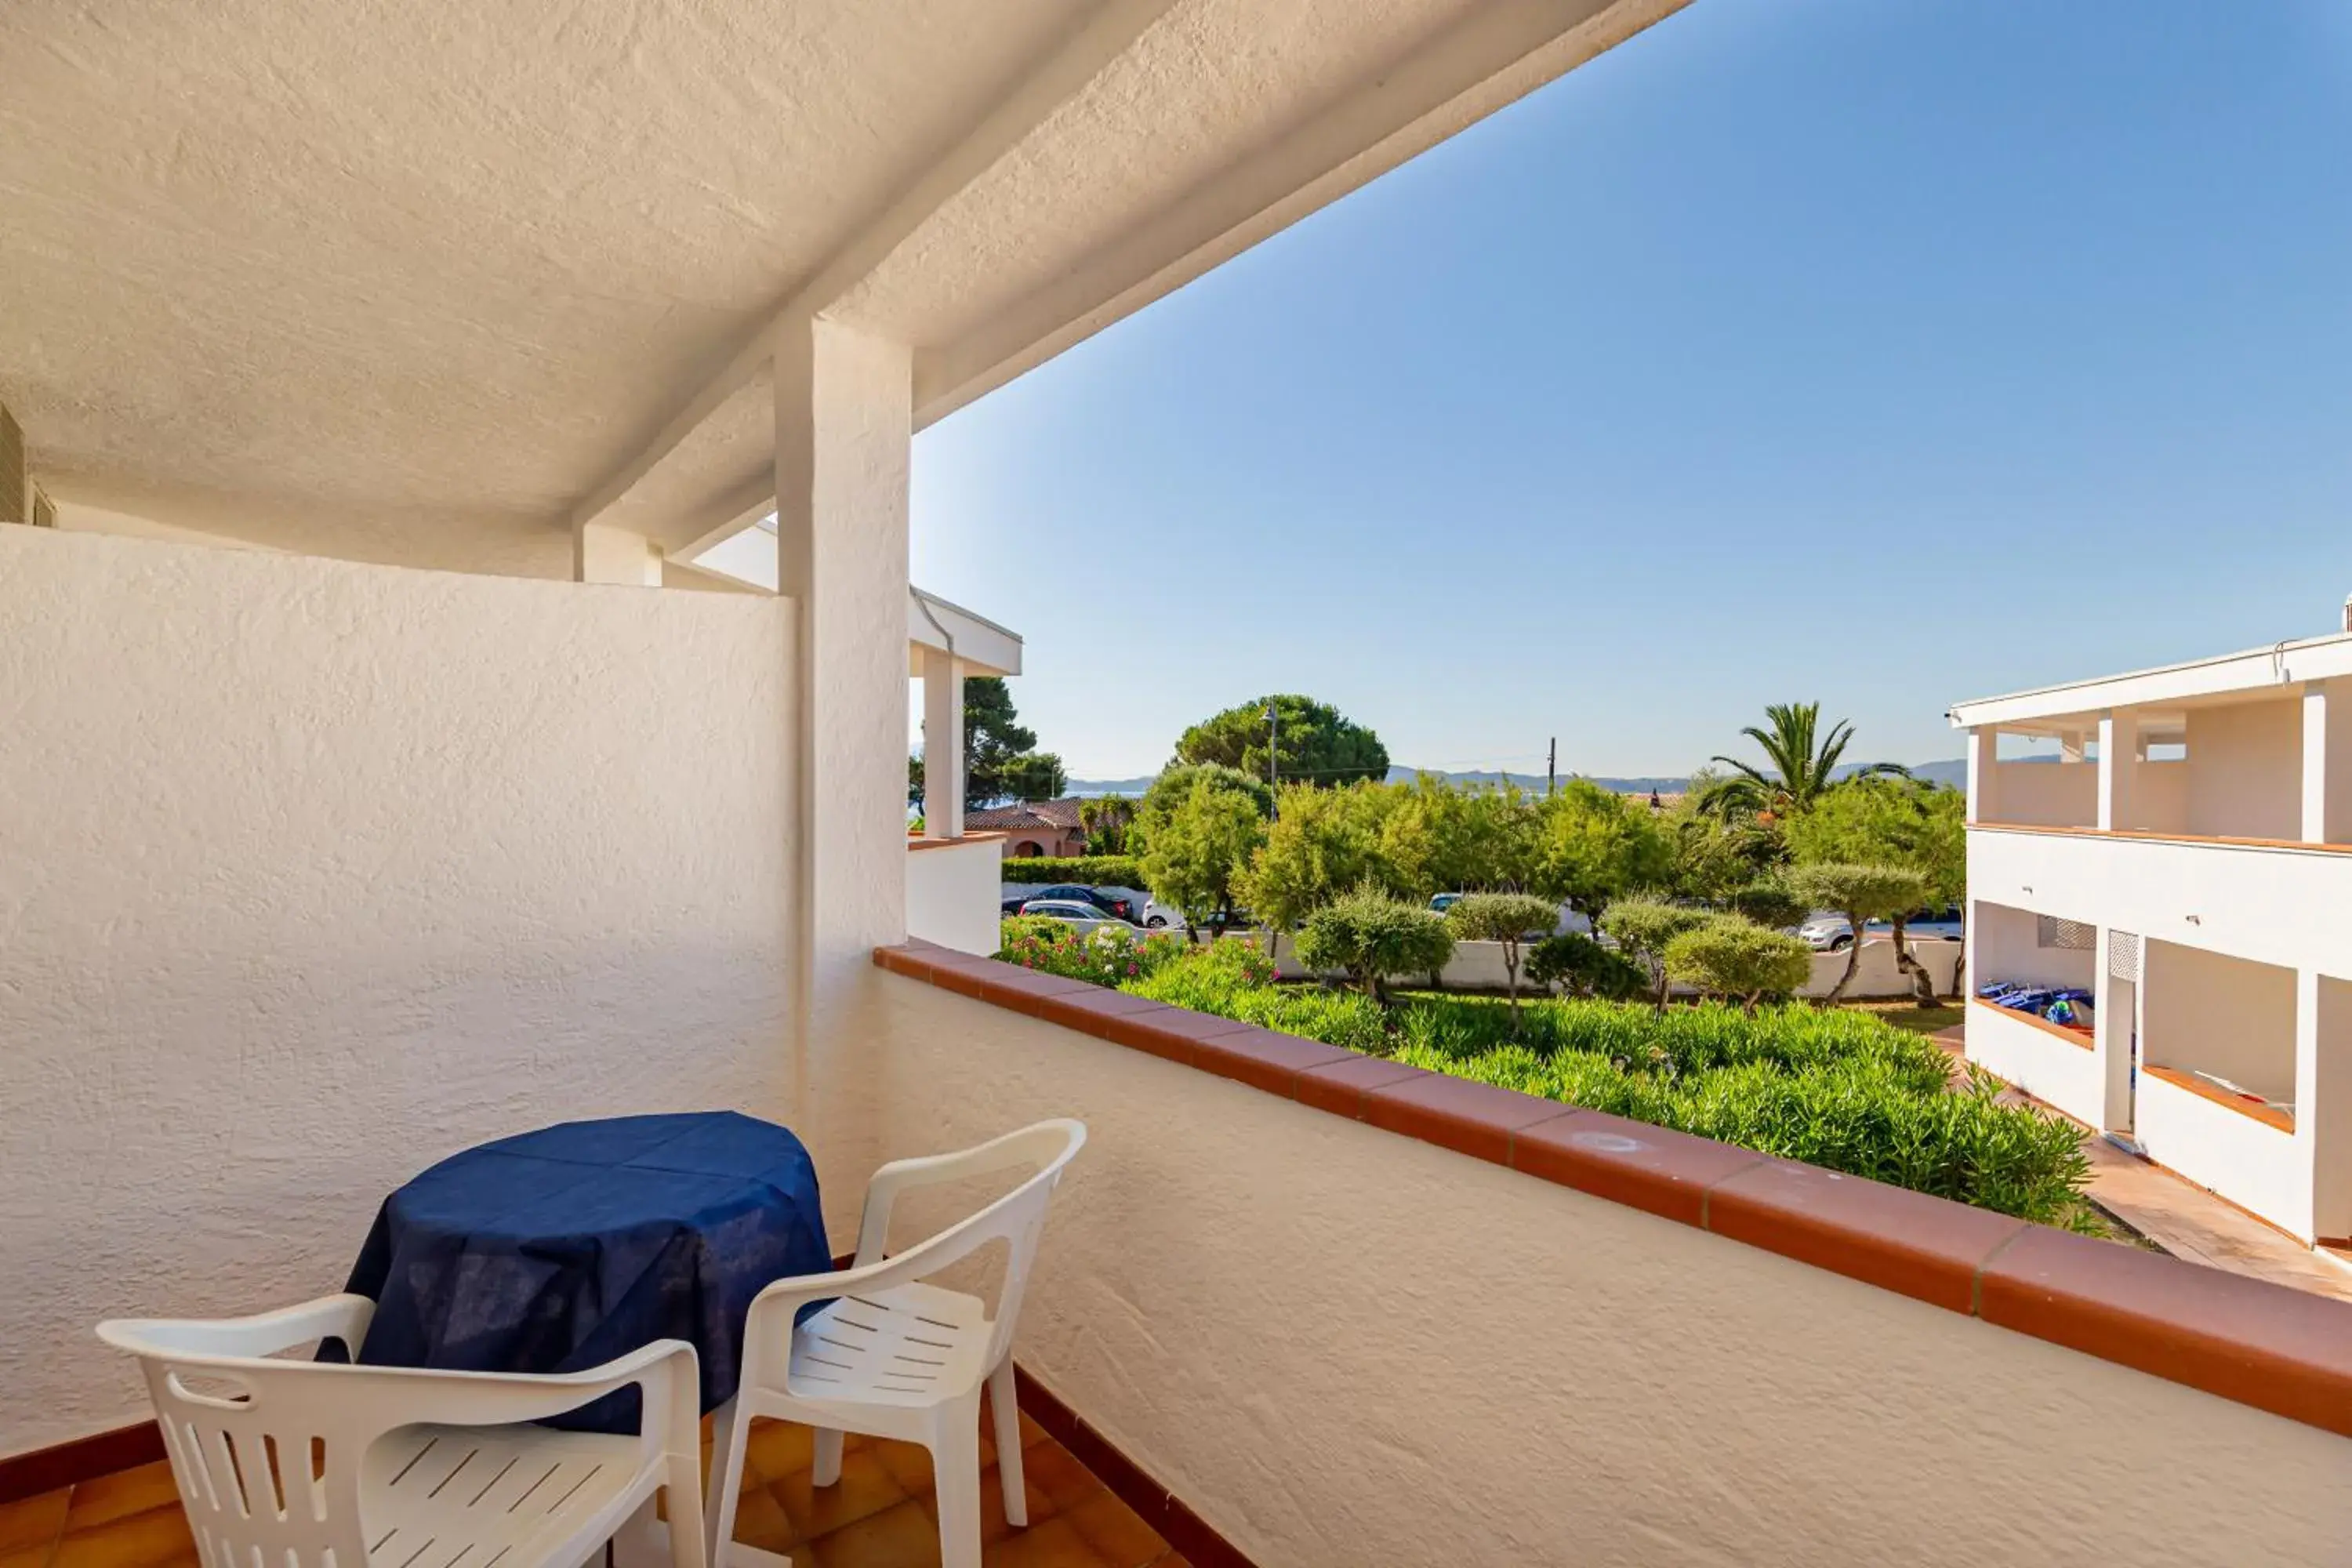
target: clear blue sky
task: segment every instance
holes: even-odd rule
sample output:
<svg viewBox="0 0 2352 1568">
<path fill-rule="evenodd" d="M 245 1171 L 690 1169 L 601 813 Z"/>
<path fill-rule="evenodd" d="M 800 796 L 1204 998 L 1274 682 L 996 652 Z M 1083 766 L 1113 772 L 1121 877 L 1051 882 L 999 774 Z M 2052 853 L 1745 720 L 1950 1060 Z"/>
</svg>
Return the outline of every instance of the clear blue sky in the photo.
<svg viewBox="0 0 2352 1568">
<path fill-rule="evenodd" d="M 1698 0 L 1688 9 L 925 433 L 915 449 L 915 580 L 1027 636 L 1020 711 L 1081 778 L 1152 772 L 1186 722 L 1271 689 L 1313 693 L 1375 728 L 1402 763 L 1535 767 L 1556 732 L 1565 770 L 1677 773 L 1726 749 L 1769 700 L 1818 699 L 1858 725 L 1857 756 L 1919 762 L 1959 754 L 1942 711 L 1956 700 L 2333 630 L 2352 578 L 2352 0 Z"/>
</svg>

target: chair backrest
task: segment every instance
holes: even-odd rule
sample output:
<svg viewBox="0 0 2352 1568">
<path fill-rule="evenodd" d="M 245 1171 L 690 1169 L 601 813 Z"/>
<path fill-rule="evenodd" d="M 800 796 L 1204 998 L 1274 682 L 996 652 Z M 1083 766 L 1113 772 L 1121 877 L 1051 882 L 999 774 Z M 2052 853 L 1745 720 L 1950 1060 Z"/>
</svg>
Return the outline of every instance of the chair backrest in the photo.
<svg viewBox="0 0 2352 1568">
<path fill-rule="evenodd" d="M 337 1341 L 354 1356 L 373 1309 L 364 1298 L 345 1298 L 340 1311 L 322 1310 L 294 1320 L 113 1321 L 100 1326 L 101 1339 L 139 1357 L 183 1503 L 207 1568 L 318 1568 L 331 1552 L 336 1568 L 365 1568 L 367 1545 L 358 1506 L 361 1465 L 370 1440 L 367 1400 L 339 1399 L 336 1374 L 359 1369 L 265 1358 L 314 1340 Z"/>
<path fill-rule="evenodd" d="M 859 1266 L 880 1260 L 887 1240 L 890 1207 L 898 1194 L 906 1188 L 989 1174 L 1004 1169 L 1030 1168 L 1033 1174 L 980 1210 L 891 1258 L 916 1278 L 933 1273 L 997 1240 L 1007 1243 L 1005 1271 L 987 1354 L 988 1364 L 994 1366 L 1008 1350 L 1053 1194 L 1066 1167 L 1086 1143 L 1087 1128 L 1075 1119 L 1044 1121 L 958 1152 L 895 1162 L 877 1172 L 869 1184 L 856 1255 Z"/>
<path fill-rule="evenodd" d="M 661 1341 L 607 1366 L 583 1373 L 530 1376 L 341 1364 L 268 1357 L 331 1340 L 355 1355 L 374 1312 L 372 1300 L 345 1294 L 251 1318 L 220 1321 L 114 1321 L 99 1325 L 100 1338 L 140 1359 L 181 1498 L 207 1568 L 366 1568 L 369 1542 L 359 1502 L 367 1450 L 385 1434 L 419 1423 L 484 1426 L 520 1423 L 563 1413 L 618 1386 L 642 1385 L 647 1401 L 638 1445 L 647 1458 L 663 1446 L 665 1406 L 693 1396 L 692 1348 Z M 692 1443 L 692 1411 L 671 1412 L 669 1441 Z"/>
</svg>

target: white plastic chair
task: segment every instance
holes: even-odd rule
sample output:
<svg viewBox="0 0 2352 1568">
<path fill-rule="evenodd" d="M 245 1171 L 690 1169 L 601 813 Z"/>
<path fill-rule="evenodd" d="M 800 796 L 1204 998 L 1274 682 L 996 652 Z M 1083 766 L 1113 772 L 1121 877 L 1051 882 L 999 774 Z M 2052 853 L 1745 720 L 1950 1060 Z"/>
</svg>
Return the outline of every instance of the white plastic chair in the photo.
<svg viewBox="0 0 2352 1568">
<path fill-rule="evenodd" d="M 220 1321 L 112 1321 L 99 1326 L 101 1340 L 141 1359 L 183 1504 L 207 1568 L 576 1568 L 600 1549 L 658 1489 L 666 1489 L 674 1568 L 703 1568 L 697 1352 L 684 1341 L 661 1341 L 593 1370 L 553 1376 L 454 1372 L 262 1359 L 327 1339 L 355 1353 L 375 1309 L 366 1297 L 341 1294 L 258 1316 Z M 644 1401 L 639 1436 L 576 1433 L 528 1425 L 634 1384 Z"/>
<path fill-rule="evenodd" d="M 777 1280 L 754 1300 L 746 1325 L 741 1381 L 732 1404 L 717 1414 L 708 1513 L 713 1524 L 713 1567 L 774 1556 L 735 1544 L 732 1533 L 749 1426 L 756 1416 L 799 1421 L 818 1429 L 812 1479 L 820 1487 L 839 1481 L 845 1431 L 922 1444 L 933 1457 L 943 1568 L 978 1568 L 982 1552 L 979 1407 L 982 1385 L 990 1389 L 1006 1516 L 1014 1526 L 1027 1523 L 1011 1340 L 1053 1189 L 1087 1136 L 1081 1121 L 1046 1121 L 960 1152 L 894 1162 L 877 1171 L 866 1190 L 855 1264 L 851 1269 Z M 906 1251 L 886 1258 L 890 1209 L 904 1190 L 1022 1167 L 1034 1172 L 1010 1193 Z M 998 1239 L 1008 1243 L 1002 1288 L 992 1321 L 982 1300 L 921 1281 Z M 832 1302 L 795 1326 L 798 1310 L 829 1297 Z"/>
</svg>

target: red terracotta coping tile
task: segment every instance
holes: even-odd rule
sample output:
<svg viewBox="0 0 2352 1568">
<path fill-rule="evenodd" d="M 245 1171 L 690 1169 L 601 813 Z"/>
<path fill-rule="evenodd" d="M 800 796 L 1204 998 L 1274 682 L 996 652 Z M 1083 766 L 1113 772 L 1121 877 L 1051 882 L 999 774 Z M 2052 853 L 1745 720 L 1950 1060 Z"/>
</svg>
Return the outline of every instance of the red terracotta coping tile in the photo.
<svg viewBox="0 0 2352 1568">
<path fill-rule="evenodd" d="M 1370 1124 L 1498 1164 L 1511 1163 L 1513 1137 L 1518 1130 L 1566 1117 L 1571 1110 L 1561 1103 L 1480 1082 L 1437 1073 L 1367 1086 L 1363 1091 L 1362 1116 Z"/>
<path fill-rule="evenodd" d="M 1297 1071 L 1293 1081 L 1293 1096 L 1301 1103 L 1354 1120 L 1362 1120 L 1365 1113 L 1364 1096 L 1367 1089 L 1437 1076 L 1421 1069 L 1381 1058 L 1350 1053 L 1349 1059 Z"/>
<path fill-rule="evenodd" d="M 2341 1302 L 1664 1129 L 1444 1075 L 914 942 L 875 952 L 881 968 L 1245 1083 L 1305 1105 L 1514 1167 L 1528 1175 L 1626 1205 L 2126 1366 L 2352 1437 L 2352 1308 Z"/>
<path fill-rule="evenodd" d="M 1962 1313 L 1971 1312 L 1978 1270 L 1993 1252 L 2028 1226 L 2023 1220 L 1863 1178 L 1785 1161 L 1769 1159 L 1720 1181 L 1706 1192 L 1706 1226 L 1710 1231 Z"/>
<path fill-rule="evenodd" d="M 2347 1436 L 2352 1436 L 2352 1312 L 2341 1302 L 2296 1289 L 2046 1227 L 2032 1226 L 1985 1267 L 1979 1284 L 1979 1312 L 1984 1321 Z"/>
<path fill-rule="evenodd" d="M 1203 1037 L 1196 1047 L 1194 1066 L 1286 1098 L 1296 1098 L 1296 1080 L 1300 1072 L 1364 1059 L 1356 1053 L 1324 1043 L 1254 1026 L 1243 1026 L 1237 1030 Z"/>
<path fill-rule="evenodd" d="M 1675 1131 L 1591 1110 L 1577 1110 L 1568 1115 L 1526 1127 L 1516 1135 L 1511 1163 L 1523 1173 L 1693 1226 L 1705 1226 L 1707 1190 L 1726 1178 L 1764 1162 L 1764 1155 Z"/>
</svg>

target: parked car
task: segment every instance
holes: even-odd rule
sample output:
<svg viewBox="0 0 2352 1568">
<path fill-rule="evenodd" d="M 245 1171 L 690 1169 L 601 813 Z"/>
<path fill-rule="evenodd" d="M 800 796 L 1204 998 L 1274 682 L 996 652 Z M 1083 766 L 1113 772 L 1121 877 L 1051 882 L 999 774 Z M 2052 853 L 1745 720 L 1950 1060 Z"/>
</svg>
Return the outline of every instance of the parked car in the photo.
<svg viewBox="0 0 2352 1568">
<path fill-rule="evenodd" d="M 1550 932 L 1537 931 L 1527 933 L 1530 938 L 1549 935 L 1580 934 L 1591 935 L 1593 928 L 1589 918 L 1572 909 L 1570 904 L 1563 902 L 1559 905 L 1558 921 Z M 1442 915 L 1467 895 L 1460 890 L 1437 893 L 1432 897 L 1429 906 L 1432 910 Z"/>
<path fill-rule="evenodd" d="M 1125 923 L 1137 924 L 1139 912 L 1133 899 L 1122 893 L 1106 892 L 1094 888 L 1076 885 L 1059 885 L 1042 889 L 1003 900 L 1003 912 L 1009 915 L 1024 912 L 1023 905 L 1038 900 L 1075 901 L 1089 904 L 1107 915 Z"/>
<path fill-rule="evenodd" d="M 1181 911 L 1171 906 L 1162 904 L 1155 899 L 1147 899 L 1143 911 L 1143 926 L 1152 930 L 1184 930 L 1188 925 Z"/>
<path fill-rule="evenodd" d="M 1034 898 L 1024 901 L 1018 912 L 1023 915 L 1053 918 L 1072 925 L 1084 936 L 1107 928 L 1139 934 L 1140 928 L 1108 913 L 1093 904 L 1083 900 Z"/>
<path fill-rule="evenodd" d="M 1818 910 L 1797 928 L 1796 933 L 1816 951 L 1843 952 L 1853 943 L 1852 925 L 1843 914 Z M 1958 939 L 1963 935 L 1963 917 L 1958 907 L 1922 910 L 1908 918 L 1906 928 L 1907 937 L 1919 940 Z M 1873 921 L 1866 923 L 1865 935 L 1892 935 L 1892 921 Z"/>
</svg>

